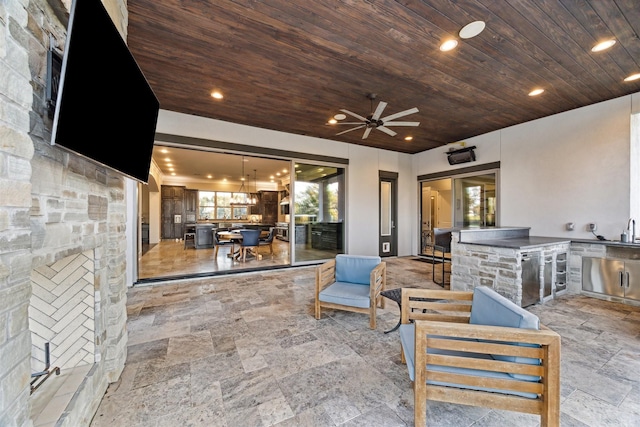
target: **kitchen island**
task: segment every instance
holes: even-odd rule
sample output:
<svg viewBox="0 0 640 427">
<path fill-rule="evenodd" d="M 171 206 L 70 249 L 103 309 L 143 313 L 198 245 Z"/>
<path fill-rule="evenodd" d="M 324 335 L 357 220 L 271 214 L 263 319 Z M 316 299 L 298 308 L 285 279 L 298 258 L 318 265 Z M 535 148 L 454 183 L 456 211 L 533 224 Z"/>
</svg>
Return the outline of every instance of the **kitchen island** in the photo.
<svg viewBox="0 0 640 427">
<path fill-rule="evenodd" d="M 567 238 L 529 236 L 530 227 L 499 227 L 452 230 L 452 245 L 451 290 L 460 290 L 469 291 L 478 286 L 489 286 L 515 303 L 523 307 L 555 297 L 556 293 L 566 291 L 567 277 L 567 263 L 571 240 Z"/>
<path fill-rule="evenodd" d="M 263 231 L 269 231 L 270 228 L 275 226 L 272 224 L 250 222 L 224 222 L 204 221 L 200 221 L 194 224 L 185 224 L 185 226 L 194 226 L 196 235 L 195 242 L 195 249 L 213 248 L 213 233 L 218 230 L 247 229 L 259 229 Z"/>
</svg>

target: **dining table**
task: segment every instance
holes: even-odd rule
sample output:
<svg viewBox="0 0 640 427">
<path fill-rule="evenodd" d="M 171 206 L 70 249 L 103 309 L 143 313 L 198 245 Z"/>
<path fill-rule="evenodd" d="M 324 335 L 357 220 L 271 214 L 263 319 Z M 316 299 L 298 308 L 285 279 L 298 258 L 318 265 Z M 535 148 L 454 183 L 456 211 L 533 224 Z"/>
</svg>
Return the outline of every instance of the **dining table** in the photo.
<svg viewBox="0 0 640 427">
<path fill-rule="evenodd" d="M 228 240 L 232 242 L 232 249 L 228 255 L 229 258 L 233 258 L 237 259 L 241 256 L 241 251 L 240 249 L 243 238 L 242 234 L 238 228 L 234 230 L 224 231 L 218 231 L 217 234 L 221 240 Z M 262 238 L 268 236 L 268 231 L 262 230 L 260 236 Z M 257 253 L 253 254 L 251 250 L 250 253 L 257 258 Z"/>
</svg>

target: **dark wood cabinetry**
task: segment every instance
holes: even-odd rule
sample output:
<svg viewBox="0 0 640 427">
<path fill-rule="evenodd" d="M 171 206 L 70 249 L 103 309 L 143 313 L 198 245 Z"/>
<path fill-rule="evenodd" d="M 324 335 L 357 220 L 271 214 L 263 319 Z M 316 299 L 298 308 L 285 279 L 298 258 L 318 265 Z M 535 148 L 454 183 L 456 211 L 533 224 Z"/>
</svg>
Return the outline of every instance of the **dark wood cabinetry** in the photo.
<svg viewBox="0 0 640 427">
<path fill-rule="evenodd" d="M 183 238 L 183 225 L 185 222 L 184 201 L 185 195 L 185 187 L 181 186 L 167 186 L 163 185 L 161 188 L 161 215 L 162 219 L 161 224 L 162 239 Z"/>
<path fill-rule="evenodd" d="M 184 193 L 185 195 L 184 201 L 185 209 L 185 221 L 188 223 L 194 223 L 196 222 L 198 207 L 198 190 L 186 189 Z"/>
<path fill-rule="evenodd" d="M 255 215 L 262 215 L 262 223 L 273 224 L 278 221 L 278 191 L 260 191 L 259 196 L 258 203 L 250 208 L 250 214 Z"/>
<path fill-rule="evenodd" d="M 311 245 L 313 249 L 336 250 L 341 250 L 343 245 L 343 223 L 316 223 L 311 225 Z"/>
</svg>

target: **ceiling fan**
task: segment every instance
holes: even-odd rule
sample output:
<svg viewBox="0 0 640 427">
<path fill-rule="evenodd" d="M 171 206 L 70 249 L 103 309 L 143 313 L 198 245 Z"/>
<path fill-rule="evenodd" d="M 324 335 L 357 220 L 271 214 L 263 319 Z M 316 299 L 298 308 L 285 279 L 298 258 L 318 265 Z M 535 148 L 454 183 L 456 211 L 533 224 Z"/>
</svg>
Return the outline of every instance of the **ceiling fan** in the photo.
<svg viewBox="0 0 640 427">
<path fill-rule="evenodd" d="M 391 136 L 396 136 L 396 132 L 388 128 L 390 126 L 419 126 L 420 122 L 396 121 L 391 120 L 415 113 L 419 111 L 416 107 L 386 116 L 381 117 L 383 111 L 388 104 L 381 100 L 375 110 L 369 116 L 365 117 L 345 109 L 339 110 L 361 121 L 359 122 L 337 122 L 333 124 L 346 125 L 357 125 L 356 127 L 337 133 L 336 136 L 359 129 L 365 128 L 362 139 L 366 139 L 369 135 L 372 129 L 377 129 Z M 373 102 L 377 94 L 371 93 L 366 96 L 370 99 L 373 108 Z"/>
</svg>

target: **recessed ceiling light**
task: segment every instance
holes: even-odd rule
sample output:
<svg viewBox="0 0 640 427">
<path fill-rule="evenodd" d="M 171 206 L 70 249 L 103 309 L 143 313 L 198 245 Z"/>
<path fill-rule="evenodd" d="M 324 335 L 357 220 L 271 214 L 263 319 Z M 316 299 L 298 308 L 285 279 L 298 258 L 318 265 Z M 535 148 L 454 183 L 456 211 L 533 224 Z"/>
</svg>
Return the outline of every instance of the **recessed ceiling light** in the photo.
<svg viewBox="0 0 640 427">
<path fill-rule="evenodd" d="M 634 81 L 640 79 L 640 73 L 636 73 L 636 74 L 631 75 L 625 78 L 624 81 L 627 82 Z"/>
<path fill-rule="evenodd" d="M 335 120 L 342 120 L 346 119 L 346 115 L 341 113 L 337 114 L 334 117 Z"/>
<path fill-rule="evenodd" d="M 218 91 L 213 91 L 211 94 L 211 96 L 215 99 L 223 99 L 223 94 Z"/>
<path fill-rule="evenodd" d="M 287 169 L 283 169 L 282 172 L 286 174 L 286 172 L 287 174 L 289 170 Z"/>
<path fill-rule="evenodd" d="M 475 21 L 470 23 L 465 26 L 460 30 L 459 35 L 462 39 L 466 39 L 474 37 L 480 34 L 484 30 L 485 26 L 485 21 Z"/>
<path fill-rule="evenodd" d="M 160 150 L 162 153 L 166 153 L 170 152 L 166 149 L 164 148 Z"/>
<path fill-rule="evenodd" d="M 212 178 L 212 175 L 208 174 L 210 175 L 207 175 L 207 178 L 210 179 Z"/>
<path fill-rule="evenodd" d="M 538 88 L 533 90 L 527 95 L 532 96 L 536 96 L 542 94 L 544 91 L 544 89 L 540 88 Z"/>
<path fill-rule="evenodd" d="M 334 118 L 331 119 L 327 122 L 330 124 L 336 124 L 337 122 L 338 121 Z"/>
<path fill-rule="evenodd" d="M 440 45 L 440 50 L 445 52 L 453 49 L 457 46 L 458 42 L 458 41 L 454 39 L 451 39 L 447 40 Z"/>
<path fill-rule="evenodd" d="M 599 43 L 592 47 L 591 51 L 594 52 L 599 52 L 607 49 L 611 47 L 616 43 L 616 39 L 611 39 Z"/>
<path fill-rule="evenodd" d="M 410 141 L 414 138 L 411 136 L 406 136 L 404 139 L 407 141 Z"/>
</svg>

